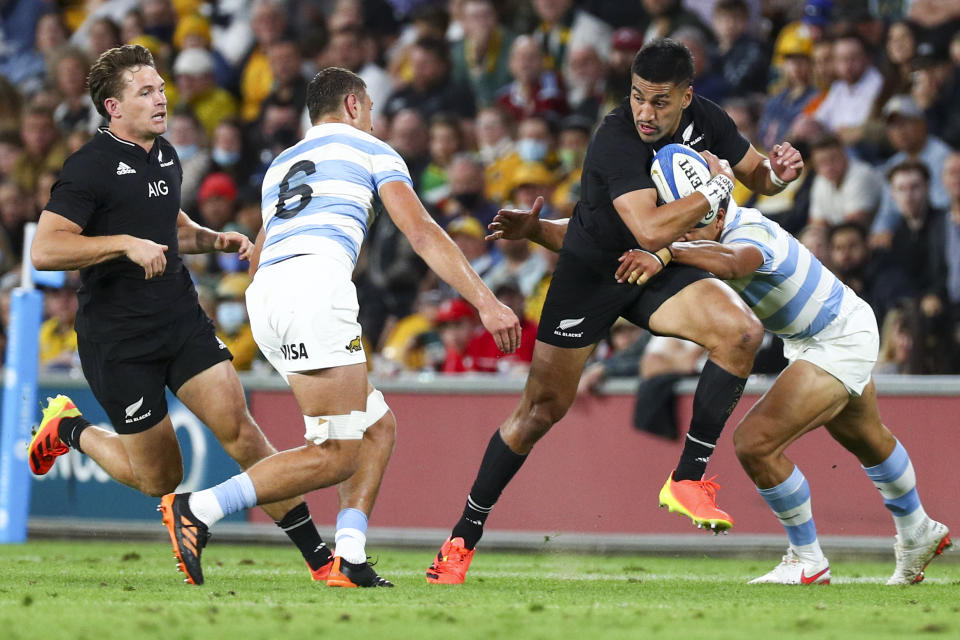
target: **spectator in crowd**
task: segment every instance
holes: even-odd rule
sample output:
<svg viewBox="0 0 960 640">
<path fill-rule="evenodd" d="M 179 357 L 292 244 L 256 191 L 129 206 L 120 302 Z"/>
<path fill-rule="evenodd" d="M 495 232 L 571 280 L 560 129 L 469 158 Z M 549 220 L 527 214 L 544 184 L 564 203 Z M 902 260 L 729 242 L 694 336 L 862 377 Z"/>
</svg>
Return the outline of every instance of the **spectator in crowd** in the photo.
<svg viewBox="0 0 960 640">
<path fill-rule="evenodd" d="M 602 116 L 619 104 L 628 93 L 631 83 L 631 65 L 636 53 L 643 45 L 643 34 L 633 27 L 620 27 L 613 33 L 610 53 L 607 62 L 607 71 L 608 75 L 607 86 L 608 91 L 607 102 L 609 108 L 603 110 Z"/>
<path fill-rule="evenodd" d="M 249 153 L 245 153 L 245 143 L 242 124 L 237 118 L 228 118 L 220 121 L 214 131 L 211 141 L 210 157 L 211 165 L 211 170 L 227 173 L 239 184 L 246 184 L 252 170 L 252 160 Z"/>
<path fill-rule="evenodd" d="M 873 259 L 866 229 L 857 222 L 840 223 L 829 229 L 829 264 L 831 269 L 844 284 L 848 286 L 860 297 L 870 304 L 879 322 L 883 320 L 887 312 L 897 304 L 904 291 L 908 291 L 910 287 L 906 274 L 900 266 L 890 264 L 882 265 Z"/>
<path fill-rule="evenodd" d="M 769 71 L 770 56 L 765 46 L 758 40 L 748 33 L 750 10 L 745 0 L 719 0 L 715 6 L 713 23 L 716 29 L 717 41 L 717 54 L 715 67 L 724 79 L 730 94 L 740 96 L 752 93 L 765 93 Z"/>
<path fill-rule="evenodd" d="M 813 96 L 803 111 L 804 115 L 812 118 L 820 107 L 828 94 L 831 87 L 836 79 L 834 60 L 834 41 L 830 39 L 814 40 L 813 49 L 811 54 L 812 76 L 813 84 L 818 93 Z"/>
<path fill-rule="evenodd" d="M 593 43 L 584 43 L 570 48 L 564 76 L 567 80 L 566 100 L 571 112 L 587 118 L 592 122 L 596 122 L 609 111 L 607 84 L 608 75 L 606 63 Z"/>
<path fill-rule="evenodd" d="M 14 180 L 6 179 L 0 182 L 0 274 L 6 273 L 19 263 L 23 255 L 24 227 L 27 221 L 35 220 L 38 210 L 33 207 L 29 194 L 18 184 Z"/>
<path fill-rule="evenodd" d="M 74 327 L 78 306 L 76 291 L 79 287 L 79 279 L 72 274 L 64 282 L 62 286 L 46 290 L 44 297 L 45 319 L 40 328 L 39 339 L 39 353 L 41 369 L 45 371 L 69 371 L 79 367 L 79 357 L 77 349 L 77 335 Z"/>
<path fill-rule="evenodd" d="M 948 261 L 948 296 L 952 305 L 960 305 L 960 151 L 952 151 L 943 162 L 942 178 L 949 200 L 947 209 L 948 215 L 946 242 L 946 254 Z M 960 319 L 960 308 L 957 315 Z"/>
<path fill-rule="evenodd" d="M 204 177 L 210 169 L 211 159 L 204 143 L 205 135 L 201 124 L 189 110 L 179 110 L 170 117 L 167 137 L 176 150 L 182 170 L 181 195 L 181 208 L 193 218 L 197 220 L 197 192 Z"/>
<path fill-rule="evenodd" d="M 879 71 L 871 64 L 869 54 L 863 41 L 859 36 L 849 33 L 836 38 L 833 45 L 833 62 L 836 76 L 824 100 L 815 112 L 814 117 L 836 133 L 845 144 L 855 144 L 863 137 L 863 127 L 871 115 L 883 84 L 883 78 Z"/>
<path fill-rule="evenodd" d="M 713 68 L 713 60 L 699 30 L 688 26 L 677 30 L 671 34 L 671 38 L 684 44 L 692 53 L 694 60 L 694 83 L 697 95 L 720 104 L 727 96 L 729 90 L 722 75 Z"/>
<path fill-rule="evenodd" d="M 479 160 L 467 153 L 457 154 L 451 161 L 449 175 L 449 195 L 437 203 L 435 219 L 442 226 L 446 228 L 451 221 L 462 216 L 469 216 L 477 220 L 483 229 L 491 222 L 499 207 L 496 203 L 487 199 L 484 195 L 485 168 Z"/>
<path fill-rule="evenodd" d="M 413 179 L 415 188 L 419 191 L 420 187 L 419 181 L 429 161 L 429 137 L 426 123 L 420 111 L 410 108 L 401 110 L 394 114 L 390 121 L 387 141 L 401 156 L 406 163 Z"/>
<path fill-rule="evenodd" d="M 453 157 L 459 152 L 463 150 L 464 142 L 459 120 L 456 116 L 444 114 L 437 114 L 430 120 L 429 135 L 429 162 L 420 178 L 418 192 L 423 202 L 429 206 L 435 205 L 449 195 L 450 191 L 448 174 Z"/>
<path fill-rule="evenodd" d="M 697 14 L 686 9 L 682 0 L 641 0 L 642 7 L 647 12 L 647 21 L 642 29 L 644 42 L 650 42 L 657 39 L 669 36 L 673 37 L 679 30 L 689 28 L 695 30 L 696 35 L 692 37 L 708 46 L 714 46 L 715 38 L 713 31 L 701 21 Z"/>
<path fill-rule="evenodd" d="M 260 184 L 265 173 L 274 159 L 286 149 L 294 145 L 299 140 L 300 122 L 300 111 L 293 102 L 283 101 L 271 95 L 261 103 L 261 114 L 256 127 L 248 130 L 250 132 L 251 154 L 258 165 L 251 174 L 251 184 Z"/>
<path fill-rule="evenodd" d="M 930 174 L 925 165 L 916 161 L 907 161 L 892 168 L 888 174 L 890 192 L 902 215 L 893 232 L 889 248 L 878 252 L 878 261 L 882 268 L 900 268 L 906 276 L 907 284 L 899 293 L 903 297 L 918 302 L 923 340 L 915 346 L 921 352 L 920 356 L 926 373 L 940 373 L 947 365 L 938 358 L 951 352 L 947 345 L 951 339 L 946 333 L 949 326 L 946 289 L 948 276 L 946 252 L 946 213 L 931 206 L 928 195 Z"/>
<path fill-rule="evenodd" d="M 237 100 L 226 90 L 217 86 L 214 81 L 212 55 L 206 49 L 194 48 L 181 51 L 174 62 L 173 69 L 176 86 L 179 92 L 179 108 L 189 108 L 202 125 L 207 136 L 212 137 L 214 130 L 221 120 L 235 116 L 238 109 Z"/>
<path fill-rule="evenodd" d="M 300 113 L 306 108 L 306 96 L 307 80 L 300 71 L 302 63 L 299 46 L 295 40 L 288 38 L 282 38 L 266 46 L 267 59 L 273 81 L 269 93 L 279 101 L 293 104 Z"/>
<path fill-rule="evenodd" d="M 140 7 L 143 18 L 143 30 L 146 35 L 150 35 L 167 44 L 172 44 L 173 37 L 178 17 L 170 0 L 141 0 Z"/>
<path fill-rule="evenodd" d="M 26 91 L 33 91 L 41 84 L 45 71 L 40 38 L 43 4 L 39 2 L 4 2 L 0 27 L 0 76 L 6 77 L 10 82 Z M 62 44 L 62 39 L 57 44 Z"/>
<path fill-rule="evenodd" d="M 535 39 L 528 35 L 521 35 L 515 39 L 510 51 L 509 68 L 513 80 L 499 89 L 496 94 L 496 104 L 517 120 L 534 115 L 563 116 L 568 111 L 562 79 L 557 72 L 547 70 L 541 48 Z"/>
<path fill-rule="evenodd" d="M 919 161 L 926 165 L 931 174 L 929 200 L 935 208 L 944 209 L 949 205 L 949 198 L 943 184 L 941 168 L 950 152 L 950 147 L 940 139 L 928 134 L 927 124 L 922 111 L 908 94 L 895 95 L 885 104 L 882 112 L 885 119 L 887 139 L 896 152 L 880 168 L 885 172 L 897 165 L 908 160 Z M 873 233 L 890 232 L 900 214 L 888 192 L 885 192 L 881 206 L 873 226 Z"/>
<path fill-rule="evenodd" d="M 0 180 L 5 179 L 12 178 L 15 167 L 19 158 L 23 153 L 23 144 L 21 135 L 17 129 L 0 129 Z"/>
<path fill-rule="evenodd" d="M 781 73 L 783 88 L 767 101 L 759 122 L 756 142 L 761 149 L 770 149 L 780 141 L 786 139 L 795 120 L 800 117 L 808 103 L 819 93 L 812 81 L 812 63 L 813 41 L 804 33 L 798 32 L 782 40 L 780 46 L 782 56 Z"/>
<path fill-rule="evenodd" d="M 525 297 L 516 283 L 506 281 L 493 289 L 498 300 L 509 307 L 521 320 L 521 343 L 517 350 L 510 354 L 504 354 L 497 346 L 492 334 L 485 330 L 476 331 L 466 348 L 464 360 L 470 362 L 470 371 L 510 374 L 521 374 L 526 372 L 533 358 L 533 351 L 536 340 L 537 324 L 524 316 Z"/>
<path fill-rule="evenodd" d="M 409 83 L 395 90 L 387 100 L 384 106 L 384 114 L 390 119 L 401 110 L 412 109 L 418 111 L 424 120 L 428 120 L 437 113 L 452 113 L 465 120 L 476 116 L 476 105 L 469 85 L 462 85 L 455 81 L 451 74 L 451 64 L 449 47 L 445 41 L 439 38 L 425 37 L 415 41 L 410 53 L 411 64 L 416 71 Z"/>
<path fill-rule="evenodd" d="M 467 354 L 467 348 L 477 331 L 478 324 L 475 309 L 460 297 L 447 300 L 441 304 L 436 313 L 435 320 L 440 338 L 444 347 L 444 358 L 438 370 L 444 374 L 465 373 L 472 369 L 473 362 L 472 357 Z"/>
<path fill-rule="evenodd" d="M 475 131 L 478 157 L 483 161 L 485 165 L 489 165 L 506 156 L 514 151 L 514 143 L 511 135 L 509 117 L 497 107 L 486 107 L 479 110 L 476 122 Z"/>
<path fill-rule="evenodd" d="M 179 20 L 173 36 L 173 43 L 176 50 L 181 51 L 192 48 L 200 48 L 210 52 L 213 62 L 213 71 L 215 83 L 221 87 L 235 90 L 236 76 L 236 71 L 218 50 L 212 48 L 211 26 L 207 19 L 198 15 L 184 15 Z"/>
<path fill-rule="evenodd" d="M 879 205 L 883 187 L 882 180 L 875 170 L 866 163 L 849 157 L 839 137 L 832 134 L 824 134 L 811 142 L 811 161 L 817 174 L 813 181 L 809 219 L 812 224 L 828 226 L 846 222 L 856 222 L 869 226 Z"/>
<path fill-rule="evenodd" d="M 224 343 L 233 355 L 233 367 L 240 372 L 250 370 L 259 351 L 252 334 L 247 316 L 245 300 L 245 292 L 250 283 L 250 277 L 245 273 L 229 273 L 222 278 L 216 288 L 216 306 L 213 318 L 218 338 Z"/>
<path fill-rule="evenodd" d="M 539 46 L 543 54 L 543 65 L 545 70 L 559 73 L 569 54 L 570 49 L 585 42 L 604 43 L 609 41 L 611 30 L 610 26 L 582 9 L 574 6 L 573 0 L 531 0 L 536 22 L 532 29 L 524 30 L 524 33 L 530 33 Z M 603 56 L 608 52 L 604 49 Z"/>
<path fill-rule="evenodd" d="M 401 370 L 416 371 L 434 370 L 430 363 L 436 363 L 437 368 L 442 364 L 445 350 L 435 329 L 435 318 L 440 305 L 444 298 L 437 289 L 425 289 L 418 294 L 414 308 L 414 312 L 400 319 L 385 329 L 380 364 L 385 365 L 376 369 L 381 373 L 390 373 Z"/>
<path fill-rule="evenodd" d="M 889 250 L 885 252 L 886 263 L 899 265 L 906 272 L 920 301 L 920 310 L 927 316 L 938 315 L 944 308 L 947 272 L 946 263 L 946 218 L 944 210 L 934 208 L 930 201 L 929 192 L 930 172 L 922 162 L 907 160 L 892 168 L 887 175 L 891 196 L 902 215 L 894 228 Z"/>
<path fill-rule="evenodd" d="M 884 73 L 885 79 L 884 88 L 881 94 L 882 98 L 888 99 L 895 95 L 909 93 L 911 86 L 911 76 L 913 71 L 912 62 L 916 52 L 916 37 L 913 24 L 906 20 L 900 19 L 893 22 L 887 27 L 884 51 Z"/>
<path fill-rule="evenodd" d="M 84 53 L 79 49 L 67 47 L 60 50 L 52 58 L 50 64 L 50 75 L 54 78 L 57 90 L 62 98 L 53 115 L 55 122 L 62 135 L 66 135 L 76 129 L 81 129 L 94 134 L 103 121 L 86 89 L 86 79 L 89 63 Z"/>
<path fill-rule="evenodd" d="M 374 103 L 374 114 L 382 110 L 394 88 L 392 79 L 385 69 L 369 57 L 370 36 L 358 26 L 346 26 L 331 31 L 327 45 L 317 57 L 318 61 L 317 67 L 338 66 L 352 71 L 361 77 L 366 84 L 368 94 Z"/>
<path fill-rule="evenodd" d="M 570 217 L 576 204 L 580 200 L 583 162 L 590 139 L 594 121 L 581 115 L 570 115 L 561 122 L 558 139 L 557 157 L 559 161 L 558 174 L 558 181 L 551 198 L 551 206 L 557 217 Z"/>
<path fill-rule="evenodd" d="M 880 345 L 878 357 L 874 370 L 875 375 L 905 375 L 921 373 L 918 357 L 918 353 L 914 348 L 918 324 L 917 312 L 913 303 L 908 302 L 891 309 L 884 317 L 880 333 Z"/>
<path fill-rule="evenodd" d="M 798 241 L 805 247 L 823 264 L 829 268 L 830 265 L 829 260 L 830 259 L 827 226 L 823 225 L 810 224 L 800 230 L 797 234 Z"/>
<path fill-rule="evenodd" d="M 86 47 L 86 52 L 93 61 L 100 56 L 105 51 L 123 44 L 120 27 L 112 17 L 105 15 L 93 21 L 90 25 L 88 36 L 88 43 Z M 149 35 L 145 29 L 142 33 L 137 35 Z"/>
<path fill-rule="evenodd" d="M 284 0 L 254 0 L 251 8 L 250 23 L 253 32 L 254 40 L 252 47 L 247 53 L 240 76 L 240 90 L 241 100 L 240 115 L 245 122 L 256 121 L 261 115 L 261 105 L 270 93 L 274 80 L 267 53 L 269 46 L 278 41 L 286 34 L 288 26 L 286 8 Z"/>
<path fill-rule="evenodd" d="M 496 6 L 492 0 L 465 0 L 462 9 L 462 24 L 464 37 L 453 45 L 451 54 L 452 64 L 452 77 L 457 83 L 470 85 L 478 107 L 484 107 L 493 104 L 496 92 L 501 87 L 509 83 L 511 79 L 507 63 L 514 36 L 512 32 L 498 23 Z"/>
<path fill-rule="evenodd" d="M 451 238 L 469 260 L 471 267 L 483 278 L 502 257 L 485 239 L 485 228 L 475 217 L 464 215 L 451 220 L 446 229 Z M 522 318 L 522 313 L 517 315 Z"/>
<path fill-rule="evenodd" d="M 945 47 L 935 39 L 918 43 L 916 55 L 912 64 L 914 71 L 911 95 L 923 111 L 927 120 L 931 133 L 954 147 L 960 146 L 960 111 L 955 107 L 960 101 L 960 71 L 952 65 Z"/>
<path fill-rule="evenodd" d="M 52 108 L 34 102 L 26 107 L 22 116 L 20 132 L 23 145 L 23 153 L 16 159 L 12 172 L 13 178 L 26 190 L 31 192 L 35 190 L 38 177 L 45 170 L 59 170 L 66 157 L 66 146 L 60 136 L 54 121 Z"/>
<path fill-rule="evenodd" d="M 651 336 L 648 332 L 620 317 L 611 328 L 609 338 L 600 344 L 591 363 L 587 364 L 578 384 L 577 394 L 581 396 L 595 393 L 602 382 L 611 378 L 635 378 L 639 376 L 641 357 Z"/>
</svg>

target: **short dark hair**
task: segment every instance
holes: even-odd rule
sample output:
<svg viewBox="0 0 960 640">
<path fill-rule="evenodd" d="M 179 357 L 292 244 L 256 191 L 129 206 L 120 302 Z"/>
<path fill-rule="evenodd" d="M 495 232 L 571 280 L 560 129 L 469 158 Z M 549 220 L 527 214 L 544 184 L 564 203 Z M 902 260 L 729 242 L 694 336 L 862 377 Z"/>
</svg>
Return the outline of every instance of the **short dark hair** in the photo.
<svg viewBox="0 0 960 640">
<path fill-rule="evenodd" d="M 748 4 L 745 0 L 719 0 L 714 7 L 714 13 L 722 12 L 737 13 L 745 17 L 749 17 L 750 11 Z"/>
<path fill-rule="evenodd" d="M 124 87 L 124 74 L 127 70 L 145 66 L 156 67 L 153 57 L 149 50 L 139 45 L 123 45 L 103 52 L 89 70 L 87 82 L 91 97 L 99 114 L 109 121 L 110 117 L 104 105 L 106 98 L 119 98 L 122 94 Z"/>
<path fill-rule="evenodd" d="M 306 102 L 311 123 L 315 123 L 321 117 L 337 111 L 345 97 L 350 94 L 362 95 L 366 93 L 366 84 L 358 75 L 346 69 L 339 67 L 327 67 L 318 72 L 308 84 Z"/>
<path fill-rule="evenodd" d="M 814 137 L 810 142 L 810 147 L 811 153 L 824 149 L 837 147 L 843 149 L 844 147 L 843 143 L 837 135 L 831 132 L 824 132 Z"/>
<path fill-rule="evenodd" d="M 655 40 L 638 51 L 634 58 L 631 68 L 632 73 L 647 81 L 657 83 L 672 83 L 677 86 L 688 85 L 692 83 L 694 76 L 694 70 L 693 57 L 689 49 L 682 43 L 669 38 Z"/>
<path fill-rule="evenodd" d="M 417 39 L 412 46 L 420 48 L 429 53 L 448 66 L 451 64 L 451 58 L 450 47 L 444 39 L 431 36 L 424 36 Z"/>
<path fill-rule="evenodd" d="M 925 182 L 929 184 L 931 177 L 930 170 L 923 162 L 916 160 L 906 160 L 901 162 L 889 169 L 886 176 L 888 182 L 891 182 L 896 174 L 901 173 L 916 172 L 921 174 Z"/>
<path fill-rule="evenodd" d="M 831 242 L 837 234 L 846 231 L 853 231 L 860 237 L 861 241 L 866 242 L 868 235 L 866 228 L 859 222 L 848 221 L 846 222 L 842 222 L 829 228 L 828 237 L 828 241 Z"/>
</svg>

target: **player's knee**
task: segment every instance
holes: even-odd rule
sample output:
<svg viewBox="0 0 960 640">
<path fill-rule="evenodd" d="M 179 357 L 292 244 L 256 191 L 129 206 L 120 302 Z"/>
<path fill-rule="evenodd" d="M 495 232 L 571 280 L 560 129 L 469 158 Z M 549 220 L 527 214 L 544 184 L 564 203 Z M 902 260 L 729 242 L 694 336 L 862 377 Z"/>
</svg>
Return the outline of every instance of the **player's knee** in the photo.
<svg viewBox="0 0 960 640">
<path fill-rule="evenodd" d="M 744 309 L 740 312 L 728 314 L 726 318 L 724 335 L 720 337 L 722 343 L 734 349 L 753 354 L 758 350 L 762 342 L 764 329 L 761 323 L 751 311 Z"/>
<path fill-rule="evenodd" d="M 562 419 L 569 408 L 569 403 L 554 395 L 550 395 L 538 398 L 528 404 L 526 410 L 517 424 L 517 428 L 514 439 L 518 442 L 523 450 L 527 451 L 552 428 L 555 423 Z"/>
<path fill-rule="evenodd" d="M 252 419 L 248 418 L 242 421 L 234 439 L 228 442 L 221 442 L 225 449 L 232 458 L 244 469 L 269 456 L 276 453 L 276 449 L 272 446 Z"/>
<path fill-rule="evenodd" d="M 742 466 L 748 471 L 761 466 L 774 455 L 777 445 L 764 435 L 764 430 L 748 422 L 744 422 L 735 430 L 733 438 L 734 450 Z"/>
<path fill-rule="evenodd" d="M 311 463 L 314 468 L 314 475 L 319 477 L 326 475 L 332 479 L 331 484 L 337 484 L 351 477 L 356 471 L 359 465 L 359 456 L 360 440 L 328 440 L 322 444 L 312 447 L 314 454 Z"/>
<path fill-rule="evenodd" d="M 139 479 L 139 487 L 140 491 L 152 497 L 160 497 L 166 494 L 174 492 L 182 481 L 183 475 L 182 470 L 168 470 L 161 474 Z"/>
</svg>

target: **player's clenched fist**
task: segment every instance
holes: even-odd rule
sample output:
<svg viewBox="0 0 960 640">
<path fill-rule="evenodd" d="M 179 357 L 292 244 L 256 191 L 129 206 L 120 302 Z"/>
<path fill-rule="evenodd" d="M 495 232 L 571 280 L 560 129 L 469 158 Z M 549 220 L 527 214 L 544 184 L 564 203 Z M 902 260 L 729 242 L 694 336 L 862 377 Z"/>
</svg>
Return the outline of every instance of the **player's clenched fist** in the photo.
<svg viewBox="0 0 960 640">
<path fill-rule="evenodd" d="M 146 239 L 131 237 L 125 253 L 130 260 L 144 268 L 145 272 L 145 279 L 150 279 L 160 275 L 165 271 L 167 245 L 162 245 Z"/>
<path fill-rule="evenodd" d="M 521 332 L 520 323 L 517 317 L 511 309 L 498 301 L 496 301 L 478 310 L 482 324 L 492 335 L 498 348 L 505 354 L 513 353 L 520 347 Z"/>
<path fill-rule="evenodd" d="M 773 146 L 769 158 L 772 172 L 783 182 L 790 182 L 798 178 L 802 171 L 804 166 L 802 157 L 799 151 L 788 142 Z"/>
</svg>

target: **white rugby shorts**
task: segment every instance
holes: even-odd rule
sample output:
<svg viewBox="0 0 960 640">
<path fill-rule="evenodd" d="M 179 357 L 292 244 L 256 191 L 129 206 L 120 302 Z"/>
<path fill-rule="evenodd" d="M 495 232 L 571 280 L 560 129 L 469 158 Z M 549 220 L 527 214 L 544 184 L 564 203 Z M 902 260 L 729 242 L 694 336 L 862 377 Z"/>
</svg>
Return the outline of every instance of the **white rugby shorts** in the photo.
<svg viewBox="0 0 960 640">
<path fill-rule="evenodd" d="M 879 346 L 879 333 L 874 313 L 870 306 L 851 291 L 847 290 L 838 316 L 815 336 L 796 340 L 784 340 L 784 355 L 791 363 L 797 360 L 806 360 L 836 377 L 852 395 L 859 396 L 869 382 L 878 356 Z"/>
<path fill-rule="evenodd" d="M 350 267 L 342 260 L 331 256 L 310 254 L 294 257 L 259 269 L 246 293 L 248 315 L 254 339 L 269 362 L 287 380 L 288 374 L 367 362 L 361 341 L 361 327 L 357 319 L 359 307 Z"/>
</svg>

